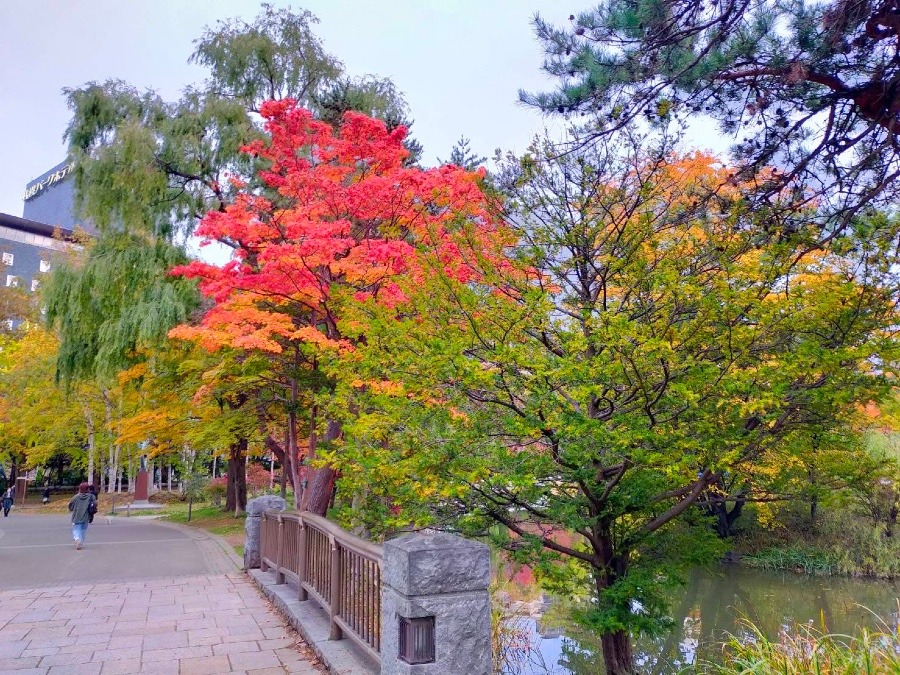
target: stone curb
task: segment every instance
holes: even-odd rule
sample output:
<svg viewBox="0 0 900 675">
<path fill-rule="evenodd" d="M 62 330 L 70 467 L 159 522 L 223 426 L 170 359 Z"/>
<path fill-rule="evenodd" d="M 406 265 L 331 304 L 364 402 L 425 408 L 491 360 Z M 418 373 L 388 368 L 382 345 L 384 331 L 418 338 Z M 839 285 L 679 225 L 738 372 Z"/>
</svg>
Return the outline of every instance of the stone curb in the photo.
<svg viewBox="0 0 900 675">
<path fill-rule="evenodd" d="M 250 578 L 283 616 L 301 635 L 308 645 L 331 672 L 337 675 L 378 675 L 381 669 L 360 649 L 349 639 L 335 641 L 329 639 L 330 620 L 328 614 L 312 599 L 302 602 L 298 600 L 296 588 L 287 584 L 275 584 L 275 574 L 257 569 L 251 569 L 246 571 Z"/>
</svg>

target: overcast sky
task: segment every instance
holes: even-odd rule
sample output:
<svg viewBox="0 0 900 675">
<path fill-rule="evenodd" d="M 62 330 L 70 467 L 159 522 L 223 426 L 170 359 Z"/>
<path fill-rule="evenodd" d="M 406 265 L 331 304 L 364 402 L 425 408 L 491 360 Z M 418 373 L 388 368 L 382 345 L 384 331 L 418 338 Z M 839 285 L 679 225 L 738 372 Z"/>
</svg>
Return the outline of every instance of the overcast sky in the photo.
<svg viewBox="0 0 900 675">
<path fill-rule="evenodd" d="M 552 0 L 312 0 L 290 3 L 276 1 L 272 4 L 308 8 L 322 20 L 316 29 L 327 50 L 341 59 L 352 76 L 368 73 L 391 77 L 405 94 L 414 120 L 413 134 L 424 144 L 426 162 L 448 157 L 452 145 L 462 134 L 470 138 L 474 149 L 489 157 L 496 147 L 521 150 L 544 123 L 538 114 L 517 104 L 518 88 L 541 90 L 553 85 L 539 72 L 542 55 L 529 21 L 536 12 L 562 23 L 586 1 L 572 0 L 574 7 Z M 70 115 L 60 90 L 115 77 L 141 87 L 157 89 L 165 98 L 174 99 L 185 85 L 201 81 L 204 71 L 186 62 L 203 27 L 236 15 L 250 21 L 258 12 L 260 3 L 247 0 L 0 0 L 0 212 L 22 216 L 24 185 L 66 157 L 62 136 Z"/>
</svg>

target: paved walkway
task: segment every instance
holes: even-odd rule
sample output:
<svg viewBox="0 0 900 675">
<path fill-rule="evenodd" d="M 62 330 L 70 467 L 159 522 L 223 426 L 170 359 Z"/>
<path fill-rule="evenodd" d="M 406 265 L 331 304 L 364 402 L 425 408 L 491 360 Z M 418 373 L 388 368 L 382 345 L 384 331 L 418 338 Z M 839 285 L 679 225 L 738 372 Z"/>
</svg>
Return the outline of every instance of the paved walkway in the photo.
<svg viewBox="0 0 900 675">
<path fill-rule="evenodd" d="M 66 541 L 70 530 L 64 517 L 21 516 L 0 521 L 0 673 L 196 673 L 323 673 L 298 651 L 298 639 L 227 556 L 216 541 L 202 533 L 135 519 L 95 523 L 89 531 L 85 549 L 77 551 Z"/>
</svg>

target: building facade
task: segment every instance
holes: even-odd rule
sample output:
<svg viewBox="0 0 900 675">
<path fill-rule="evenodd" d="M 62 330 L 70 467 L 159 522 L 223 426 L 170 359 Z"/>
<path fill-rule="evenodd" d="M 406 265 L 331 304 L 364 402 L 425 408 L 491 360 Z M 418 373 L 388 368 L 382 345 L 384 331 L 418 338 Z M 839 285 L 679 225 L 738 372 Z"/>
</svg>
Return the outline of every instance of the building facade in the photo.
<svg viewBox="0 0 900 675">
<path fill-rule="evenodd" d="M 3 265 L 0 269 L 0 285 L 7 287 L 17 287 L 31 291 L 37 290 L 42 276 L 51 270 L 55 254 L 66 249 L 73 236 L 72 231 L 23 218 L 0 213 L 0 261 Z"/>
</svg>

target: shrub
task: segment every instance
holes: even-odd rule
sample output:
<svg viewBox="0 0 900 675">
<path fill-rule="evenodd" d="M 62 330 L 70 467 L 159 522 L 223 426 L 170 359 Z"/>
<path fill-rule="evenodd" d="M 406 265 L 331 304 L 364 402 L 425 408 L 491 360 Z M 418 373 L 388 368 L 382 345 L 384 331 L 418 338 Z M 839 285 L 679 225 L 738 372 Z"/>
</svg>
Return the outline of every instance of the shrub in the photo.
<svg viewBox="0 0 900 675">
<path fill-rule="evenodd" d="M 766 530 L 755 526 L 749 521 L 745 532 L 736 538 L 736 547 L 743 552 L 741 561 L 750 566 L 768 569 L 786 569 L 815 574 L 832 574 L 894 578 L 900 576 L 900 536 L 886 537 L 883 527 L 847 508 L 834 507 L 821 510 L 814 528 L 809 525 L 808 516 L 800 506 L 787 505 L 777 511 L 779 527 Z"/>
<path fill-rule="evenodd" d="M 198 500 L 208 493 L 208 489 L 210 480 L 208 476 L 203 473 L 189 473 L 183 477 L 182 486 L 182 500 Z"/>
<path fill-rule="evenodd" d="M 834 574 L 840 572 L 840 567 L 836 556 L 830 552 L 806 546 L 797 545 L 784 548 L 770 548 L 754 554 L 745 554 L 742 558 L 742 562 L 751 567 L 775 570 L 791 570 L 808 574 Z"/>
<path fill-rule="evenodd" d="M 206 488 L 206 496 L 213 506 L 220 507 L 226 498 L 228 486 L 228 481 L 227 476 L 223 476 L 210 480 Z"/>
<path fill-rule="evenodd" d="M 248 463 L 246 469 L 246 479 L 248 492 L 256 494 L 264 492 L 268 490 L 270 486 L 270 472 L 265 468 L 259 464 L 253 463 Z"/>
</svg>

